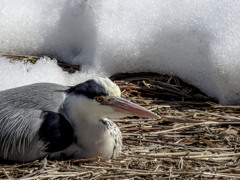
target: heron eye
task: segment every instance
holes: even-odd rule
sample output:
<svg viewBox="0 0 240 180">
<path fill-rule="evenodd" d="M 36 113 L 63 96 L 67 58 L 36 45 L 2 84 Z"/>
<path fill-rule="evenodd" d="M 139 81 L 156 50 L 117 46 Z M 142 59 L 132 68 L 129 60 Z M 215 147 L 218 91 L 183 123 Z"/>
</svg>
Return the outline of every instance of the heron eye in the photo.
<svg viewBox="0 0 240 180">
<path fill-rule="evenodd" d="M 99 96 L 94 99 L 98 102 L 102 102 L 104 100 L 103 97 Z"/>
</svg>

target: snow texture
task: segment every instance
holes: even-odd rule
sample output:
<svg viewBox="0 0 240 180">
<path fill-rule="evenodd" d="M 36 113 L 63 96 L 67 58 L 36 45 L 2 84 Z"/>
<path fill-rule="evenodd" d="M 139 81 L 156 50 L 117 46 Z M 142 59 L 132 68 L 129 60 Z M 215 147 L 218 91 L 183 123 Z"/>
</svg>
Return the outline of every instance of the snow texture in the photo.
<svg viewBox="0 0 240 180">
<path fill-rule="evenodd" d="M 229 0 L 114 0 L 38 0 L 0 0 L 0 54 L 46 55 L 70 63 L 83 65 L 83 72 L 69 75 L 56 66 L 56 61 L 52 61 L 46 57 L 42 58 L 36 65 L 26 64 L 18 62 L 12 64 L 0 57 L 1 89 L 5 89 L 35 82 L 54 82 L 69 85 L 78 83 L 86 79 L 97 75 L 106 76 L 119 72 L 132 72 L 149 71 L 178 76 L 187 82 L 194 85 L 209 95 L 216 97 L 221 104 L 239 104 L 240 82 L 240 1 Z"/>
</svg>

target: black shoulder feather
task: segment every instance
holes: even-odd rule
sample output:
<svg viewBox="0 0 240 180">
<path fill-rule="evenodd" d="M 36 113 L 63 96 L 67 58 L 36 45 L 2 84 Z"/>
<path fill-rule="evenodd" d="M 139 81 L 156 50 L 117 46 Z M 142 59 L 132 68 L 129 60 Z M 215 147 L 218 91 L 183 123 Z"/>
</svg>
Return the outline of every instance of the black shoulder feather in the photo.
<svg viewBox="0 0 240 180">
<path fill-rule="evenodd" d="M 64 149 L 71 145 L 74 140 L 74 134 L 73 129 L 69 121 L 64 118 L 61 114 L 49 111 L 45 111 L 44 113 L 43 111 L 43 116 L 44 120 L 41 126 L 39 131 L 39 135 L 40 139 L 47 143 L 47 147 L 46 151 L 49 152 L 56 152 Z"/>
</svg>

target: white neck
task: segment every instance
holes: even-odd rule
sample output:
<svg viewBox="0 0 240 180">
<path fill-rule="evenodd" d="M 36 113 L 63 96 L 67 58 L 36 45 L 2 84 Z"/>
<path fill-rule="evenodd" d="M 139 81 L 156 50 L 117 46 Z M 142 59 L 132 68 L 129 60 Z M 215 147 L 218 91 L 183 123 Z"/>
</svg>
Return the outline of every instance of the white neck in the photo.
<svg viewBox="0 0 240 180">
<path fill-rule="evenodd" d="M 65 118 L 71 122 L 77 139 L 78 144 L 80 144 L 84 147 L 87 148 L 92 146 L 97 143 L 95 142 L 101 141 L 101 140 L 104 135 L 105 131 L 103 123 L 99 120 L 101 120 L 101 116 L 100 114 L 93 111 L 93 109 L 88 109 L 94 107 L 93 105 L 89 105 L 85 103 L 90 101 L 88 101 L 84 102 L 85 98 L 79 98 L 76 96 L 70 96 L 66 98 L 66 99 L 59 109 L 59 113 L 61 113 Z"/>
<path fill-rule="evenodd" d="M 75 145 L 77 148 L 77 153 L 76 157 L 81 158 L 95 157 L 100 156 L 106 159 L 110 159 L 112 156 L 116 141 L 114 138 L 113 134 L 110 129 L 106 127 L 106 126 L 101 120 L 106 112 L 111 112 L 112 110 L 107 107 L 102 106 L 93 100 L 90 100 L 84 97 L 79 96 L 69 95 L 65 100 L 61 107 L 60 106 L 59 112 L 67 118 L 71 122 L 74 130 L 77 141 Z M 113 122 L 112 125 L 116 130 L 121 138 L 121 133 L 117 126 Z M 117 148 L 119 152 L 121 148 L 121 142 Z"/>
</svg>

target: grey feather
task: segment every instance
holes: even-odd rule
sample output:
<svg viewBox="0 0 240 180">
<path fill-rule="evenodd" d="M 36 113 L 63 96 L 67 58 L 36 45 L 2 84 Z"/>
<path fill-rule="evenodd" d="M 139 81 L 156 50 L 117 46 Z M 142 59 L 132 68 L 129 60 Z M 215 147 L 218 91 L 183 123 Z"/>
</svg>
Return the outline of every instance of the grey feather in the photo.
<svg viewBox="0 0 240 180">
<path fill-rule="evenodd" d="M 64 91 L 68 89 L 68 87 L 56 84 L 50 83 L 37 83 L 35 84 L 29 85 L 11 89 L 3 91 L 0 92 L 0 96 L 1 100 L 0 105 L 0 109 L 5 108 L 11 107 L 14 108 L 27 108 L 25 109 L 31 108 L 44 110 L 49 111 L 57 112 L 59 107 L 62 103 L 65 97 L 65 93 Z"/>
<path fill-rule="evenodd" d="M 0 106 L 0 158 L 7 160 L 22 161 L 29 161 L 37 159 L 42 157 L 47 154 L 44 151 L 46 144 L 38 139 L 37 133 L 41 124 L 43 120 L 43 116 L 42 112 L 47 110 L 50 111 L 57 112 L 59 107 L 62 103 L 64 99 L 65 95 L 64 91 L 68 88 L 67 87 L 55 84 L 47 83 L 39 83 L 37 84 L 29 85 L 0 92 L 0 99 L 1 97 Z"/>
</svg>

